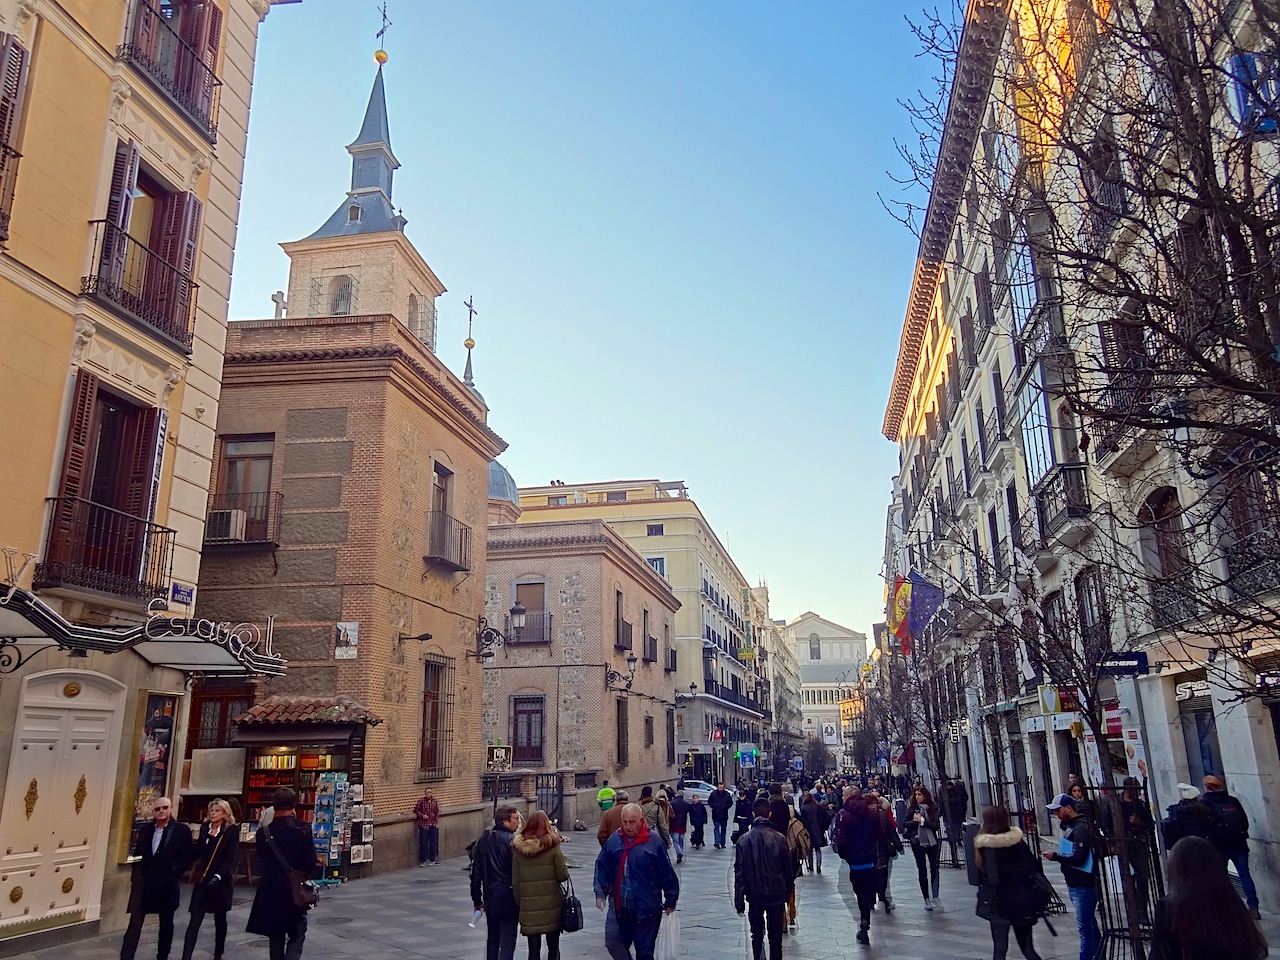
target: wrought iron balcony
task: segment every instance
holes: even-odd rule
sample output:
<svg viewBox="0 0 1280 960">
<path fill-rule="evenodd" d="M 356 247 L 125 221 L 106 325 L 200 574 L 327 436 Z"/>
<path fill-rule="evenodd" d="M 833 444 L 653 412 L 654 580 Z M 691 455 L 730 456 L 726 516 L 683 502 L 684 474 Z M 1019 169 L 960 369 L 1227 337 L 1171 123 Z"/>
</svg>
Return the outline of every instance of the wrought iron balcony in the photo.
<svg viewBox="0 0 1280 960">
<path fill-rule="evenodd" d="M 243 545 L 250 546 L 275 546 L 279 544 L 279 531 L 282 493 L 265 491 L 255 493 L 221 494 L 211 497 L 205 526 L 204 541 L 206 546 Z"/>
<path fill-rule="evenodd" d="M 1234 597 L 1241 599 L 1256 598 L 1280 588 L 1280 526 L 1276 525 L 1275 518 L 1268 518 L 1268 525 L 1248 533 L 1235 535 L 1232 542 L 1225 550 L 1230 588 Z"/>
<path fill-rule="evenodd" d="M 552 614 L 544 611 L 530 611 L 525 613 L 525 623 L 518 635 L 509 625 L 509 616 L 507 620 L 507 625 L 504 629 L 505 642 L 506 646 L 525 645 L 544 645 L 552 643 L 553 639 L 552 624 Z"/>
<path fill-rule="evenodd" d="M 1091 510 L 1086 479 L 1086 465 L 1077 463 L 1060 465 L 1054 468 L 1036 489 L 1035 494 L 1040 530 L 1046 540 L 1055 534 L 1071 519 L 1087 516 Z"/>
<path fill-rule="evenodd" d="M 1148 365 L 1152 362 L 1145 359 L 1130 363 L 1115 373 L 1100 395 L 1098 405 L 1104 416 L 1093 420 L 1093 430 L 1096 440 L 1095 457 L 1100 460 L 1119 449 L 1121 438 L 1133 428 L 1130 419 L 1151 416 L 1154 395 L 1155 371 Z"/>
<path fill-rule="evenodd" d="M 91 222 L 94 234 L 93 262 L 96 272 L 81 279 L 81 294 L 93 297 L 127 318 L 138 322 L 161 335 L 185 353 L 190 353 L 192 346 L 192 324 L 198 288 L 194 280 L 113 224 L 100 220 Z"/>
<path fill-rule="evenodd" d="M 36 565 L 33 583 L 35 588 L 74 587 L 139 601 L 168 596 L 176 532 L 145 519 L 78 497 L 58 497 L 47 500 L 50 512 L 49 534 L 46 540 L 43 560 Z"/>
<path fill-rule="evenodd" d="M 438 566 L 455 571 L 466 571 L 472 569 L 472 529 L 443 511 L 430 511 L 428 515 L 427 547 L 423 560 L 430 566 Z"/>
<path fill-rule="evenodd" d="M 186 116 L 200 134 L 212 143 L 216 142 L 218 109 L 221 84 L 210 65 L 205 62 L 201 55 L 181 38 L 158 7 L 148 0 L 135 0 L 133 16 L 126 42 L 117 48 L 116 56 L 135 67 Z"/>
<path fill-rule="evenodd" d="M 19 162 L 21 154 L 7 144 L 0 141 L 0 242 L 9 239 L 9 225 Z"/>
<path fill-rule="evenodd" d="M 1151 594 L 1152 622 L 1155 627 L 1167 627 L 1183 623 L 1196 617 L 1200 609 L 1200 603 L 1196 596 L 1197 585 L 1193 567 L 1166 577 L 1152 585 Z"/>
<path fill-rule="evenodd" d="M 633 649 L 633 624 L 621 619 L 616 620 L 615 643 L 615 649 L 629 651 Z"/>
<path fill-rule="evenodd" d="M 1002 443 L 1010 439 L 1008 433 L 1003 410 L 997 407 L 990 411 L 985 418 L 979 434 L 980 444 L 983 450 L 983 461 L 990 468 Z"/>
</svg>

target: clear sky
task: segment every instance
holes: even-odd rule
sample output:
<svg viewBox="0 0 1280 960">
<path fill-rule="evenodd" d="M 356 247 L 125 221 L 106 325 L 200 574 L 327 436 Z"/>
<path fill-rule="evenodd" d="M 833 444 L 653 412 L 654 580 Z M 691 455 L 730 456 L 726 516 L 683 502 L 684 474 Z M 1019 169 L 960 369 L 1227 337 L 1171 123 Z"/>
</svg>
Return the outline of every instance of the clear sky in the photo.
<svg viewBox="0 0 1280 960">
<path fill-rule="evenodd" d="M 436 2 L 390 0 L 385 76 L 393 147 L 401 163 L 393 198 L 409 221 L 406 232 L 450 291 L 440 299 L 439 354 L 461 373 L 468 295 L 476 298 L 476 381 L 491 409 L 490 424 L 511 446 L 501 459 L 520 484 L 648 478 L 683 480 L 749 581 L 769 583 L 774 617 L 790 619 L 807 609 L 863 632 L 883 616 L 882 548 L 896 449 L 879 433 L 914 263 L 916 240 L 884 212 L 875 194 L 896 189 L 885 171 L 901 169 L 891 141 L 909 135 L 897 101 L 919 86 L 920 63 L 899 3 L 725 0 L 625 4 L 595 0 Z M 271 293 L 286 286 L 287 260 L 276 244 L 313 233 L 343 199 L 351 170 L 344 146 L 356 136 L 374 75 L 379 18 L 372 0 L 306 0 L 274 8 L 262 27 L 231 308 L 236 320 L 271 316 Z"/>
</svg>

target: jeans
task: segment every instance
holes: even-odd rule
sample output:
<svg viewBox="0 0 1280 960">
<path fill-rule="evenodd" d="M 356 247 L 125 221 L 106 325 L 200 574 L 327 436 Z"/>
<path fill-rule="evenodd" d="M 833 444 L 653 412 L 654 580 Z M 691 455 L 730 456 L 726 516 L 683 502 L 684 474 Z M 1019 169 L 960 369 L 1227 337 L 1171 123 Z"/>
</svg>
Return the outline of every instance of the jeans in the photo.
<svg viewBox="0 0 1280 960">
<path fill-rule="evenodd" d="M 1012 925 L 1003 921 L 990 921 L 994 952 L 992 960 L 1005 960 L 1007 955 L 1009 931 Z M 1019 947 L 1026 960 L 1041 960 L 1032 943 L 1032 926 L 1012 926 Z"/>
<path fill-rule="evenodd" d="M 670 834 L 672 842 L 672 849 L 678 858 L 682 858 L 684 854 L 685 842 L 685 833 L 672 830 Z"/>
<path fill-rule="evenodd" d="M 810 872 L 814 868 L 815 864 L 820 872 L 822 864 L 822 855 L 823 847 L 815 845 L 811 847 L 810 853 L 807 859 L 807 865 Z"/>
<path fill-rule="evenodd" d="M 714 845 L 721 847 L 725 846 L 726 840 L 727 820 L 713 820 L 713 829 Z"/>
<path fill-rule="evenodd" d="M 548 952 L 546 960 L 560 960 L 560 930 L 546 934 Z M 528 960 L 541 960 L 541 945 L 543 934 L 531 934 L 527 936 L 528 944 Z"/>
<path fill-rule="evenodd" d="M 634 943 L 635 951 L 634 960 L 653 960 L 658 931 L 663 914 L 659 912 L 651 916 L 640 917 L 630 910 L 624 910 L 619 914 L 611 897 L 609 904 L 605 927 L 605 942 L 609 955 L 614 960 L 632 960 L 631 947 Z"/>
<path fill-rule="evenodd" d="M 1093 960 L 1101 945 L 1101 932 L 1096 917 L 1098 902 L 1098 895 L 1095 887 L 1069 887 L 1068 891 L 1075 913 L 1080 942 L 1079 960 Z"/>
<path fill-rule="evenodd" d="M 1239 876 L 1248 907 L 1252 910 L 1257 911 L 1259 904 L 1256 887 L 1250 873 L 1249 862 L 1249 853 L 1247 849 L 1227 857 L 1235 867 Z"/>
<path fill-rule="evenodd" d="M 418 863 L 434 862 L 438 861 L 438 826 L 418 827 Z"/>
<path fill-rule="evenodd" d="M 913 844 L 912 849 L 917 864 L 918 880 L 922 895 L 926 900 L 931 897 L 935 899 L 939 896 L 940 888 L 939 865 L 940 861 L 941 845 L 936 843 L 933 847 L 923 848 Z M 925 876 L 927 863 L 929 876 Z"/>
<path fill-rule="evenodd" d="M 748 916 L 753 956 L 754 960 L 763 960 L 765 931 L 767 922 L 769 960 L 781 960 L 783 932 L 785 928 L 784 917 L 784 905 L 764 906 L 748 903 Z"/>
<path fill-rule="evenodd" d="M 485 956 L 487 960 L 513 960 L 517 937 L 518 916 L 514 913 L 508 917 L 502 912 L 493 912 L 486 909 L 487 936 Z"/>
<path fill-rule="evenodd" d="M 206 914 L 205 910 L 191 913 L 189 923 L 185 933 L 182 960 L 191 960 L 197 940 L 199 931 Z M 227 913 L 223 911 L 209 911 L 212 915 L 214 924 L 215 936 L 214 957 L 220 957 L 224 954 L 227 931 Z"/>
<path fill-rule="evenodd" d="M 123 938 L 120 956 L 122 960 L 133 960 L 139 941 L 146 914 L 141 912 L 131 913 L 129 923 Z M 159 932 L 157 950 L 158 960 L 167 960 L 171 949 L 174 931 L 174 910 L 158 911 L 159 923 Z"/>
<path fill-rule="evenodd" d="M 269 941 L 269 960 L 300 960 L 305 942 L 307 926 L 307 918 L 305 913 L 298 918 L 293 935 L 289 937 L 286 947 L 286 936 L 272 937 Z"/>
<path fill-rule="evenodd" d="M 850 869 L 850 879 L 858 905 L 860 917 L 860 927 L 869 929 L 871 916 L 876 901 L 878 880 L 876 871 L 872 865 L 864 869 Z"/>
</svg>

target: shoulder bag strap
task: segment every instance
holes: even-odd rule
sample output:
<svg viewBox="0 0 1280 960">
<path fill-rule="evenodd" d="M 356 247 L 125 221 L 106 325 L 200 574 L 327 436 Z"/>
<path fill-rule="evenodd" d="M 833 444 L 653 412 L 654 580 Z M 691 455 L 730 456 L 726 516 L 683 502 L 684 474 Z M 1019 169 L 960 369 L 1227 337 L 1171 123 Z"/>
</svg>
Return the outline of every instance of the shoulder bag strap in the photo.
<svg viewBox="0 0 1280 960">
<path fill-rule="evenodd" d="M 202 883 L 207 879 L 209 872 L 216 857 L 222 841 L 229 829 L 224 825 L 217 838 L 213 850 L 210 854 L 204 870 L 198 882 Z M 268 833 L 268 839 L 270 843 L 270 838 Z"/>
<path fill-rule="evenodd" d="M 286 860 L 271 835 L 267 826 L 262 826 L 260 829 L 266 838 L 268 845 L 279 862 L 285 871 L 287 875 L 292 873 L 293 869 Z"/>
</svg>

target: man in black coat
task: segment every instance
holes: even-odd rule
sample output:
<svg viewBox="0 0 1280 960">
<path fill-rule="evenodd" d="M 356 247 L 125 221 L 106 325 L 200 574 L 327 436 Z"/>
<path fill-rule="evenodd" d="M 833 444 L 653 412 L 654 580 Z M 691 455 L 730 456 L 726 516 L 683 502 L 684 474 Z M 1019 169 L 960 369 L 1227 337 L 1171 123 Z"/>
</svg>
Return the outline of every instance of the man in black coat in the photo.
<svg viewBox="0 0 1280 960">
<path fill-rule="evenodd" d="M 477 843 L 470 873 L 470 890 L 474 908 L 485 912 L 487 925 L 486 960 L 512 960 L 515 951 L 519 910 L 515 898 L 512 879 L 514 834 L 520 825 L 520 814 L 514 806 L 502 805 L 496 809 L 494 829 L 485 832 Z"/>
<path fill-rule="evenodd" d="M 158 960 L 168 960 L 173 938 L 175 913 L 180 903 L 179 880 L 194 858 L 194 844 L 189 827 L 172 819 L 172 800 L 162 796 L 153 802 L 153 821 L 140 830 L 130 855 L 136 858 L 133 867 L 129 905 L 130 921 L 123 938 L 120 960 L 133 960 L 146 914 L 155 913 L 159 916 Z"/>
<path fill-rule="evenodd" d="M 784 909 L 794 890 L 795 876 L 791 850 L 786 836 L 772 826 L 769 819 L 770 805 L 767 799 L 758 799 L 753 806 L 754 817 L 750 830 L 736 843 L 734 867 L 734 904 L 739 916 L 747 910 L 746 901 L 751 902 L 748 914 L 754 960 L 762 960 L 766 920 L 770 960 L 780 960 L 784 927 Z"/>
<path fill-rule="evenodd" d="M 316 854 L 311 826 L 297 819 L 295 813 L 297 794 L 291 787 L 280 787 L 275 791 L 270 820 L 264 816 L 256 835 L 256 859 L 261 875 L 245 931 L 269 937 L 269 960 L 300 960 L 307 929 L 306 907 L 297 907 L 293 901 L 291 871 L 301 871 L 309 877 L 316 868 Z"/>
<path fill-rule="evenodd" d="M 734 803 L 733 795 L 726 788 L 724 783 L 720 782 L 715 790 L 710 793 L 708 800 L 713 827 L 713 846 L 718 849 L 726 847 L 726 832 L 730 809 Z"/>
<path fill-rule="evenodd" d="M 1212 812 L 1212 821 L 1209 838 L 1225 862 L 1229 861 L 1235 866 L 1244 892 L 1249 910 L 1255 918 L 1259 918 L 1259 900 L 1249 865 L 1249 823 L 1247 815 L 1239 800 L 1227 792 L 1223 780 L 1213 774 L 1203 777 L 1205 791 L 1200 801 Z"/>
</svg>

